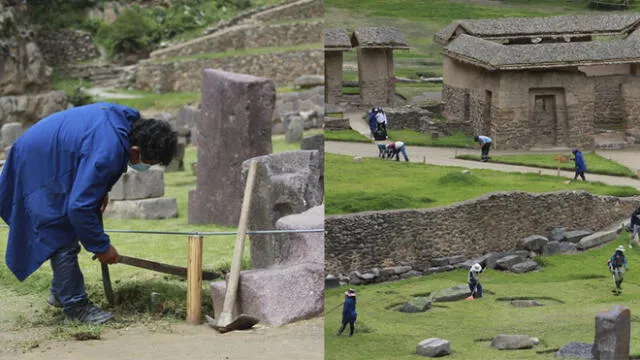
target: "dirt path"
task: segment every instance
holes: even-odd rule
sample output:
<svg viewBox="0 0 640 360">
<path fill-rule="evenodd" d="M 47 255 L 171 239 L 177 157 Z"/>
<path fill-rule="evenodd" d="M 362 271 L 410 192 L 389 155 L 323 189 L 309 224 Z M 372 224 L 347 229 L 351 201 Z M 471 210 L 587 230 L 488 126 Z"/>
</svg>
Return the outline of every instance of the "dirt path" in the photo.
<svg viewBox="0 0 640 360">
<path fill-rule="evenodd" d="M 84 341 L 70 340 L 54 340 L 51 335 L 57 330 L 54 326 L 34 326 L 42 315 L 44 299 L 31 296 L 22 296 L 5 287 L 0 286 L 0 309 L 0 360 L 21 360 L 36 359 L 59 360 L 111 359 L 132 360 L 184 359 L 197 360 L 238 360 L 242 359 L 263 360 L 297 359 L 320 360 L 324 358 L 323 346 L 324 318 L 317 318 L 280 327 L 269 327 L 259 324 L 252 330 L 221 334 L 206 325 L 191 326 L 183 322 L 154 321 L 120 328 L 107 328 L 101 334 L 101 339 Z"/>
<path fill-rule="evenodd" d="M 430 164 L 444 166 L 457 166 L 472 169 L 485 169 L 508 172 L 538 173 L 546 175 L 558 175 L 557 170 L 493 163 L 485 163 L 474 161 L 456 159 L 456 155 L 469 154 L 480 154 L 480 149 L 462 149 L 438 147 L 425 147 L 407 146 L 408 155 L 411 162 L 424 162 Z M 356 143 L 327 141 L 325 145 L 325 151 L 336 154 L 366 157 L 378 157 L 378 151 L 374 144 L 366 143 Z M 607 157 L 624 165 L 633 170 L 637 170 L 640 166 L 640 151 L 597 151 L 601 155 Z M 611 185 L 623 185 L 630 186 L 640 189 L 640 180 L 626 177 L 622 177 L 592 174 L 587 174 L 587 180 L 592 181 L 599 181 Z M 362 113 L 349 112 L 344 115 L 349 118 L 351 127 L 366 136 L 370 133 L 367 123 L 362 118 Z M 546 152 L 516 151 L 496 151 L 492 150 L 490 155 L 495 155 L 544 153 Z M 560 171 L 561 176 L 573 179 L 574 171 Z"/>
</svg>

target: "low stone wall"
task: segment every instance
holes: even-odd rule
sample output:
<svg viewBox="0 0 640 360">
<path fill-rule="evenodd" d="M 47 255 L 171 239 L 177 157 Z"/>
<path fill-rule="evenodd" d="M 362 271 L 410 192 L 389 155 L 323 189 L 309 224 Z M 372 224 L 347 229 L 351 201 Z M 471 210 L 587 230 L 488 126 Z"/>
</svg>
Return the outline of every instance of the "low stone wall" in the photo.
<svg viewBox="0 0 640 360">
<path fill-rule="evenodd" d="M 37 32 L 34 40 L 38 46 L 46 62 L 50 66 L 64 66 L 68 64 L 83 61 L 94 58 L 101 55 L 94 45 L 91 34 L 87 32 L 73 29 L 61 29 L 57 31 L 41 31 Z"/>
<path fill-rule="evenodd" d="M 45 117 L 56 112 L 61 111 L 66 109 L 68 105 L 66 94 L 62 91 L 51 91 L 42 93 L 0 97 L 0 128 L 4 123 L 17 122 L 21 123 L 24 129 L 29 127 Z"/>
<path fill-rule="evenodd" d="M 270 47 L 291 46 L 309 43 L 322 43 L 322 38 L 323 20 L 318 21 L 286 24 L 262 25 L 245 25 L 234 27 L 203 37 L 168 48 L 155 51 L 151 53 L 151 58 L 158 59 L 187 56 L 196 54 L 222 52 L 243 49 Z"/>
<path fill-rule="evenodd" d="M 390 130 L 409 129 L 429 135 L 436 133 L 448 136 L 458 132 L 469 134 L 473 133 L 470 124 L 462 122 L 450 121 L 437 121 L 433 120 L 433 113 L 430 111 L 417 106 L 410 105 L 399 108 L 389 108 L 385 109 Z"/>
<path fill-rule="evenodd" d="M 159 63 L 144 61 L 138 65 L 136 76 L 136 88 L 161 92 L 169 92 L 200 91 L 203 70 L 209 68 L 273 79 L 277 86 L 281 86 L 293 83 L 298 76 L 323 73 L 323 49 L 312 49 L 303 51 L 276 53 L 208 59 L 198 59 L 175 62 Z"/>
<path fill-rule="evenodd" d="M 435 259 L 456 255 L 469 259 L 481 256 L 488 252 L 500 252 L 516 247 L 519 241 L 528 236 L 548 232 L 551 228 L 562 227 L 569 229 L 600 229 L 629 216 L 640 203 L 640 197 L 620 198 L 609 196 L 596 196 L 580 191 L 563 191 L 541 194 L 534 194 L 523 192 L 497 192 L 448 206 L 424 209 L 366 212 L 344 215 L 334 215 L 325 217 L 325 273 L 330 274 L 348 273 L 353 270 L 389 267 L 402 264 L 424 269 L 432 267 Z"/>
<path fill-rule="evenodd" d="M 324 16 L 324 7 L 323 0 L 300 0 L 278 7 L 269 9 L 265 11 L 258 13 L 252 17 L 253 20 L 263 22 L 299 19 L 320 18 Z"/>
</svg>

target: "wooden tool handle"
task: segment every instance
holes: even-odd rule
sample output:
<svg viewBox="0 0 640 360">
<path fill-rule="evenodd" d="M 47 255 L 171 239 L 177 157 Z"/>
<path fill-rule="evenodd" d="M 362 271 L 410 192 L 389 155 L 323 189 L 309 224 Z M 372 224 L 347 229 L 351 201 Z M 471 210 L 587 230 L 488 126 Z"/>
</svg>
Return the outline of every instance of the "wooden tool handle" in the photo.
<svg viewBox="0 0 640 360">
<path fill-rule="evenodd" d="M 223 306 L 223 310 L 218 323 L 223 326 L 231 322 L 231 317 L 236 299 L 239 276 L 243 258 L 244 242 L 247 230 L 249 213 L 257 169 L 257 161 L 252 161 L 249 168 L 242 206 L 233 258 Z"/>
</svg>

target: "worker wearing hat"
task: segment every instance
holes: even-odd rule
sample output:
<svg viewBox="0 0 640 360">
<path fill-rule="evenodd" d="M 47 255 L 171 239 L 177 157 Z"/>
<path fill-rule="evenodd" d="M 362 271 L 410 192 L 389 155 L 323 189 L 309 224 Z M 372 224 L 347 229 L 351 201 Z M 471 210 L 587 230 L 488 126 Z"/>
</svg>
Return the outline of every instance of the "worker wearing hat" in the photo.
<svg viewBox="0 0 640 360">
<path fill-rule="evenodd" d="M 481 298 L 483 295 L 483 290 L 481 285 L 479 281 L 479 275 L 483 270 L 482 266 L 477 263 L 472 265 L 468 274 L 468 285 L 471 292 L 471 296 L 474 298 Z"/>
<path fill-rule="evenodd" d="M 624 279 L 624 272 L 626 268 L 628 271 L 628 264 L 625 255 L 624 256 L 625 249 L 623 245 L 619 245 L 611 257 L 608 262 L 608 266 L 610 271 L 613 275 L 614 280 L 616 288 L 612 291 L 620 294 L 621 290 L 621 285 Z"/>
<path fill-rule="evenodd" d="M 356 294 L 354 289 L 350 288 L 344 293 L 345 297 L 343 308 L 342 321 L 342 325 L 340 329 L 337 333 L 339 337 L 345 329 L 347 324 L 349 324 L 350 330 L 350 337 L 353 336 L 355 329 L 355 322 L 357 317 L 356 306 Z"/>
</svg>

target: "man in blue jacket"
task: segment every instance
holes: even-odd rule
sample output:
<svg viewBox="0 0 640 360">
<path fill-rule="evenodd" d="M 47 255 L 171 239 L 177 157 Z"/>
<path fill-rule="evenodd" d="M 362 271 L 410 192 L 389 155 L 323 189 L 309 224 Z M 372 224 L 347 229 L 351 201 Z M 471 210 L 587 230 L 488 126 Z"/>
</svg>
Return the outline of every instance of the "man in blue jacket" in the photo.
<svg viewBox="0 0 640 360">
<path fill-rule="evenodd" d="M 40 267 L 45 261 L 50 260 L 53 276 L 49 303 L 63 308 L 67 319 L 90 323 L 102 323 L 112 318 L 112 314 L 97 307 L 90 302 L 85 291 L 83 275 L 77 262 L 81 243 L 87 251 L 94 253 L 103 265 L 118 263 L 118 254 L 103 229 L 101 215 L 108 203 L 108 193 L 128 166 L 144 172 L 153 164 L 168 165 L 176 152 L 177 136 L 167 122 L 152 119 L 142 120 L 138 111 L 124 106 L 106 103 L 98 103 L 62 111 L 48 116 L 31 127 L 13 144 L 0 174 L 0 216 L 10 227 L 6 252 L 6 264 L 19 281 L 23 281 Z"/>
<path fill-rule="evenodd" d="M 587 181 L 586 180 L 584 173 L 588 170 L 587 169 L 586 163 L 582 154 L 580 150 L 575 148 L 572 152 L 574 156 L 574 158 L 569 159 L 575 162 L 575 173 L 574 180 L 578 180 L 577 179 L 579 175 L 583 180 L 583 181 Z"/>
</svg>

